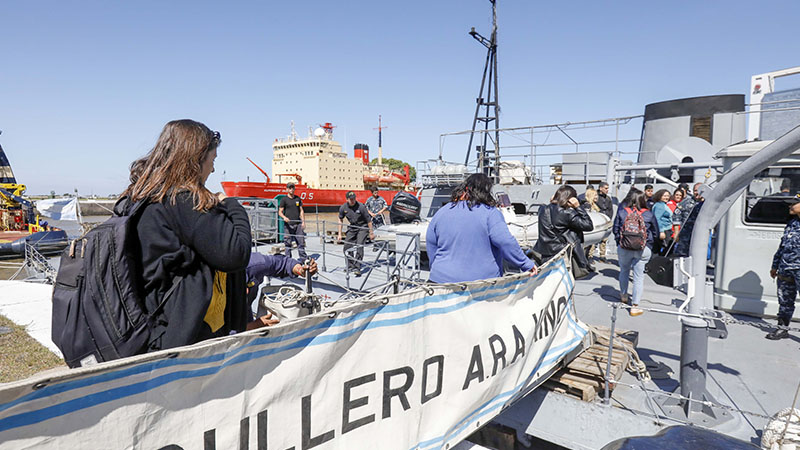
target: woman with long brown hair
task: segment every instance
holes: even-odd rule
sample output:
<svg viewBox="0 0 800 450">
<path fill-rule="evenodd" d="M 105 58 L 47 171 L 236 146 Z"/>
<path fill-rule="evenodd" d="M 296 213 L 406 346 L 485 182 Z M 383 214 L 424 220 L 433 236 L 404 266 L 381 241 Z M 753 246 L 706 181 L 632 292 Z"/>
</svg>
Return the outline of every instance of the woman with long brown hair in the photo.
<svg viewBox="0 0 800 450">
<path fill-rule="evenodd" d="M 154 147 L 148 154 L 131 165 L 131 182 L 117 206 L 118 212 L 123 213 L 142 201 L 146 204 L 136 225 L 141 251 L 142 287 L 147 311 L 156 317 L 155 328 L 148 343 L 148 351 L 180 346 L 246 329 L 253 316 L 246 299 L 245 272 L 250 256 L 251 238 L 248 214 L 237 201 L 212 192 L 204 186 L 213 169 L 221 134 L 194 120 L 176 120 L 166 124 Z"/>
</svg>

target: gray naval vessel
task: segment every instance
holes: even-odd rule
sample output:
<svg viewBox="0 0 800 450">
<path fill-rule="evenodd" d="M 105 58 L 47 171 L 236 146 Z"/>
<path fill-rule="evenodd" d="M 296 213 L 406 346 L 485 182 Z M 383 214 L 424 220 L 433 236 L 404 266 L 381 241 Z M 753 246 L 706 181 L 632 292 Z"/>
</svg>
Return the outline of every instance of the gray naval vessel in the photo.
<svg viewBox="0 0 800 450">
<path fill-rule="evenodd" d="M 521 155 L 534 164 L 526 164 L 528 181 L 502 186 L 519 210 L 533 211 L 548 201 L 560 183 L 586 186 L 608 181 L 617 204 L 632 186 L 674 189 L 678 183 L 700 184 L 700 194 L 705 200 L 693 231 L 690 257 L 666 260 L 667 282 L 655 283 L 655 273 L 646 279 L 642 304 L 647 312 L 641 317 L 628 317 L 619 301 L 616 262 L 598 263 L 598 274 L 575 283 L 575 304 L 582 321 L 636 333 L 637 355 L 646 370 L 628 372 L 608 381 L 603 397 L 587 402 L 552 390 L 538 389 L 499 416 L 495 421 L 516 431 L 521 442 L 528 436 L 569 448 L 738 448 L 734 442 L 669 439 L 639 447 L 626 438 L 652 435 L 669 436 L 673 427 L 709 430 L 766 448 L 797 448 L 800 418 L 796 397 L 800 388 L 800 342 L 797 326 L 790 327 L 790 338 L 778 341 L 764 340 L 767 331 L 774 330 L 778 306 L 775 282 L 769 276 L 772 258 L 788 219 L 786 197 L 800 194 L 800 90 L 774 91 L 774 79 L 800 73 L 800 67 L 752 76 L 749 105 L 742 94 L 721 95 L 673 100 L 647 105 L 643 116 L 500 130 L 512 137 L 527 136 L 530 153 Z M 620 127 L 641 118 L 641 140 L 620 136 Z M 555 133 L 567 138 L 563 144 L 534 137 Z M 549 146 L 573 147 L 571 152 L 538 153 Z M 598 137 L 597 129 L 610 128 L 614 138 Z M 575 132 L 591 131 L 591 138 L 580 142 Z M 438 174 L 452 173 L 453 169 L 439 169 Z M 444 139 L 467 132 L 442 135 Z"/>
<path fill-rule="evenodd" d="M 608 181 L 618 202 L 633 185 L 654 184 L 656 188 L 682 183 L 700 183 L 699 193 L 706 199 L 694 227 L 689 257 L 668 259 L 645 279 L 641 316 L 629 316 L 619 297 L 617 261 L 611 244 L 607 262 L 596 262 L 597 271 L 575 282 L 570 296 L 579 320 L 597 330 L 593 345 L 587 344 L 560 362 L 565 372 L 555 372 L 546 382 L 502 409 L 489 423 L 480 423 L 477 435 L 493 430 L 511 430 L 503 446 L 475 435 L 455 448 L 586 448 L 791 448 L 798 440 L 800 416 L 790 413 L 796 407 L 800 369 L 800 327 L 789 325 L 789 338 L 773 341 L 763 338 L 775 328 L 776 290 L 768 272 L 785 223 L 784 187 L 790 195 L 800 193 L 800 90 L 764 95 L 757 109 L 740 94 L 674 100 L 648 105 L 643 116 L 597 121 L 486 131 L 490 133 L 534 136 L 527 144 L 533 156 L 522 164 L 501 164 L 514 157 L 513 150 L 498 146 L 489 159 L 482 155 L 464 170 L 448 168 L 459 164 L 437 164 L 440 169 L 423 174 L 423 217 L 447 201 L 452 186 L 471 172 L 483 171 L 497 179 L 497 194 L 508 195 L 508 207 L 521 216 L 547 202 L 558 185 L 569 182 L 581 192 L 584 185 Z M 321 221 L 309 233 L 307 252 L 318 261 L 320 273 L 301 287 L 296 280 L 266 280 L 260 287 L 259 314 L 269 307 L 286 320 L 336 307 L 336 302 L 369 298 L 409 286 L 426 286 L 428 272 L 421 249 L 421 233 L 397 233 L 394 249 L 380 240 L 365 246 L 361 277 L 347 271 L 341 247 L 331 234 L 338 224 Z M 247 203 L 256 240 L 276 239 L 276 208 L 259 208 L 257 200 L 241 200 Z M 593 373 L 597 390 L 576 395 L 575 372 Z M 538 152 L 539 148 L 559 144 L 540 130 L 557 131 L 572 147 L 569 152 Z M 772 86 L 773 73 L 753 77 L 760 93 Z M 312 290 L 323 309 L 298 295 L 269 295 Z M 628 138 L 621 125 L 634 125 L 640 120 L 639 138 Z M 758 115 L 760 124 L 746 139 L 746 125 Z M 618 138 L 607 139 L 597 133 L 605 128 Z M 577 136 L 579 129 L 592 134 L 585 140 Z M 600 365 L 597 355 L 608 355 Z M 549 383 L 558 378 L 561 387 Z M 800 73 L 800 68 L 781 72 Z"/>
<path fill-rule="evenodd" d="M 542 385 L 505 408 L 481 429 L 511 430 L 501 445 L 475 436 L 450 448 L 565 448 L 576 449 L 667 448 L 795 448 L 800 442 L 800 411 L 796 410 L 800 385 L 800 327 L 792 323 L 789 338 L 773 341 L 763 338 L 776 327 L 777 292 L 768 271 L 787 219 L 783 191 L 785 186 L 789 195 L 800 193 L 800 90 L 774 91 L 774 79 L 800 73 L 800 67 L 752 76 L 747 104 L 745 94 L 732 94 L 671 100 L 647 105 L 642 115 L 514 128 L 500 128 L 496 92 L 496 24 L 488 40 L 473 30 L 470 35 L 487 48 L 488 55 L 472 130 L 441 135 L 439 158 L 418 163 L 421 185 L 421 218 L 430 217 L 449 200 L 451 189 L 471 173 L 482 172 L 496 179 L 496 194 L 520 223 L 535 224 L 538 207 L 548 202 L 559 185 L 572 184 L 581 193 L 587 185 L 608 182 L 617 205 L 632 186 L 673 189 L 678 183 L 700 183 L 699 193 L 705 200 L 693 230 L 689 257 L 667 259 L 645 279 L 641 316 L 629 316 L 617 290 L 619 273 L 612 240 L 606 262 L 596 262 L 597 271 L 575 282 L 572 297 L 580 321 L 608 332 L 583 353 L 607 354 L 606 364 L 581 368 L 600 376 L 597 395 L 575 395 L 574 389 Z M 307 250 L 318 262 L 321 271 L 303 287 L 291 280 L 266 280 L 259 287 L 259 314 L 271 309 L 287 319 L 319 312 L 320 305 L 285 300 L 269 304 L 270 293 L 313 291 L 327 308 L 339 301 L 376 295 L 401 287 L 400 279 L 422 284 L 429 278 L 421 244 L 425 237 L 420 231 L 396 231 L 392 247 L 386 239 L 365 246 L 362 277 L 347 271 L 341 248 L 333 236 L 337 224 L 320 221 L 309 235 Z M 260 209 L 258 200 L 241 200 L 247 203 L 256 240 L 276 240 L 278 232 L 275 205 Z M 469 148 L 464 161 L 445 161 L 445 147 Z M 568 372 L 579 353 L 560 362 Z M 612 362 L 622 359 L 627 362 L 612 372 Z M 262 244 L 255 251 L 270 251 Z"/>
<path fill-rule="evenodd" d="M 518 128 L 475 130 L 442 135 L 442 140 L 494 133 L 513 142 L 526 135 L 525 154 L 517 144 L 496 147 L 488 159 L 484 153 L 466 164 L 445 161 L 443 148 L 438 159 L 420 162 L 422 218 L 431 216 L 448 201 L 453 187 L 478 170 L 496 178 L 496 193 L 506 207 L 533 223 L 539 206 L 548 202 L 560 184 L 573 184 L 578 191 L 607 180 L 616 205 L 632 186 L 674 189 L 679 183 L 698 184 L 704 203 L 693 231 L 690 256 L 666 258 L 645 279 L 641 316 L 629 316 L 626 305 L 620 303 L 617 262 L 612 238 L 607 262 L 596 262 L 597 271 L 575 283 L 573 298 L 579 318 L 587 324 L 611 330 L 612 342 L 599 343 L 609 350 L 608 367 L 597 365 L 603 384 L 596 396 L 586 399 L 562 390 L 541 386 L 503 411 L 487 426 L 511 430 L 516 448 L 789 448 L 800 440 L 800 411 L 796 410 L 800 386 L 800 327 L 792 323 L 789 338 L 772 342 L 764 336 L 776 328 L 777 289 L 768 272 L 787 220 L 785 196 L 800 194 L 800 90 L 773 92 L 774 78 L 800 73 L 800 67 L 753 76 L 749 104 L 742 93 L 672 100 L 647 105 L 643 115 L 602 120 Z M 342 268 L 341 252 L 328 232 L 336 225 L 322 223 L 319 242 L 308 240 L 322 269 L 313 289 L 330 297 L 356 295 L 385 287 L 396 274 L 405 279 L 427 280 L 427 270 L 421 245 L 425 233 L 397 231 L 393 247 L 380 240 L 365 252 L 363 277 L 354 277 Z M 629 359 L 626 369 L 612 374 L 609 363 L 624 352 Z M 501 448 L 478 439 L 462 442 L 458 448 Z M 617 347 L 613 341 L 630 340 L 629 346 Z M 556 132 L 563 138 L 563 144 L 552 138 Z M 630 137 L 637 123 L 639 137 Z"/>
</svg>

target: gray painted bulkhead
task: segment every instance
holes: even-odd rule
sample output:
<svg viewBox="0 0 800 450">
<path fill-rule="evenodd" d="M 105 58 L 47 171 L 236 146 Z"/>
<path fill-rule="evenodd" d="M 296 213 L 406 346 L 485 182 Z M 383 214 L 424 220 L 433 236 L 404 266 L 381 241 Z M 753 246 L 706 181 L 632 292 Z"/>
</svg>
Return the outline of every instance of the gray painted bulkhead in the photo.
<svg viewBox="0 0 800 450">
<path fill-rule="evenodd" d="M 773 256 L 779 245 L 785 224 L 769 224 L 749 223 L 745 220 L 746 200 L 744 192 L 733 204 L 718 226 L 714 288 L 714 306 L 727 311 L 759 316 L 776 316 L 778 309 L 776 283 L 769 275 Z M 727 148 L 718 155 L 722 157 L 724 171 L 727 172 L 773 141 L 756 141 Z M 795 152 L 791 157 L 783 159 L 771 167 L 800 167 L 800 152 Z"/>
</svg>

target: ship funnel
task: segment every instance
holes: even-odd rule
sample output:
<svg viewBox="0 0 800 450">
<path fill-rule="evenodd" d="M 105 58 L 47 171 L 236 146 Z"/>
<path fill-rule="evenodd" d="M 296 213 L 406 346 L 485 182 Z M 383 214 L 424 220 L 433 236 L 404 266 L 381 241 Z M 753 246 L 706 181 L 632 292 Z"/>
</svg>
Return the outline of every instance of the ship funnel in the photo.
<svg viewBox="0 0 800 450">
<path fill-rule="evenodd" d="M 369 155 L 369 146 L 366 144 L 354 144 L 354 158 L 362 160 L 365 165 L 368 165 L 370 160 Z"/>
</svg>

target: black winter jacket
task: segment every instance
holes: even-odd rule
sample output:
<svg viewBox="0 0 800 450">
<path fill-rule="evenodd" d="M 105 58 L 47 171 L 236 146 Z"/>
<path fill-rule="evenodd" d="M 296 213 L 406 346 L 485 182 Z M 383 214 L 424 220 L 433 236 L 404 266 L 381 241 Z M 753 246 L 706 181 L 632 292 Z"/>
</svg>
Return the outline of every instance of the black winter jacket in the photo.
<svg viewBox="0 0 800 450">
<path fill-rule="evenodd" d="M 152 351 L 192 344 L 209 338 L 228 335 L 232 331 L 243 331 L 253 315 L 246 301 L 246 287 L 245 272 L 251 253 L 251 236 L 248 216 L 243 207 L 234 199 L 226 199 L 206 212 L 194 211 L 191 193 L 178 194 L 175 205 L 168 201 L 146 205 L 136 226 L 141 248 L 145 303 L 148 312 L 157 308 L 177 276 L 184 276 L 163 306 L 147 351 Z M 225 296 L 217 295 L 225 301 L 217 303 L 218 309 L 211 326 L 205 319 L 211 303 L 215 280 L 218 284 L 218 293 L 224 288 Z"/>
<path fill-rule="evenodd" d="M 579 242 L 583 242 L 583 232 L 593 230 L 593 224 L 587 211 L 582 208 L 564 208 L 552 203 L 540 207 L 538 214 L 538 238 L 533 250 L 542 255 L 542 261 L 549 259 L 573 240 L 566 234 L 574 232 Z"/>
<path fill-rule="evenodd" d="M 611 197 L 607 195 L 598 192 L 598 197 L 596 203 L 602 213 L 608 216 L 609 219 L 612 219 L 614 217 L 613 210 L 613 202 Z"/>
</svg>

